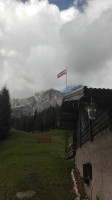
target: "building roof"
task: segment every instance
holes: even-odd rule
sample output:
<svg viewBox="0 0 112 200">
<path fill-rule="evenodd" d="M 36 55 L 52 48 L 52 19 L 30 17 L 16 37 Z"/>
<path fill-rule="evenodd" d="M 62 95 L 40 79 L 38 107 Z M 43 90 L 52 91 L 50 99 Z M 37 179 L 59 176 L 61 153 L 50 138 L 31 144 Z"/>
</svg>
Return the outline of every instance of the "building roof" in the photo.
<svg viewBox="0 0 112 200">
<path fill-rule="evenodd" d="M 77 104 L 77 101 L 82 102 L 88 102 L 90 103 L 92 98 L 92 102 L 94 102 L 98 105 L 112 108 L 112 89 L 106 89 L 102 88 L 104 89 L 98 88 L 88 88 L 85 86 L 83 86 L 65 95 L 63 99 L 64 102 L 71 101 L 75 101 Z"/>
</svg>

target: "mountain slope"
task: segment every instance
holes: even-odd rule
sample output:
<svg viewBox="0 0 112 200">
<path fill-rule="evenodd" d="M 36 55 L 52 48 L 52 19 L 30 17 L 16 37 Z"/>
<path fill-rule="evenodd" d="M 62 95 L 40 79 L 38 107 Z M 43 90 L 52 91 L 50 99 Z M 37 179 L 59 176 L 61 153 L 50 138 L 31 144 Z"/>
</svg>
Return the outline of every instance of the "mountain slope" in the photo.
<svg viewBox="0 0 112 200">
<path fill-rule="evenodd" d="M 38 113 L 39 112 L 40 112 L 47 108 L 51 106 L 55 107 L 57 105 L 61 105 L 64 94 L 61 92 L 57 90 L 52 89 L 48 90 L 44 92 L 36 93 L 33 97 L 21 99 L 11 99 L 12 115 L 15 116 L 19 117 L 23 115 L 33 115 L 33 113 L 34 113 L 36 109 Z"/>
</svg>

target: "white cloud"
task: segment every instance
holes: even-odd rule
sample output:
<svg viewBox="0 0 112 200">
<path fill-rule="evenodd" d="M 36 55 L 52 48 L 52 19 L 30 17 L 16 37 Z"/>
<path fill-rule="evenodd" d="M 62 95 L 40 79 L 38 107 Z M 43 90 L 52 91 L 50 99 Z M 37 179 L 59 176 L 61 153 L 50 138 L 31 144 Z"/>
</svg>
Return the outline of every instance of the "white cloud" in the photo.
<svg viewBox="0 0 112 200">
<path fill-rule="evenodd" d="M 62 23 L 66 23 L 74 19 L 74 18 L 78 17 L 79 11 L 73 7 L 71 7 L 66 10 L 61 11 L 61 17 Z"/>
<path fill-rule="evenodd" d="M 65 87 L 65 77 L 57 79 L 56 75 L 68 65 L 68 83 L 73 85 L 82 84 L 95 87 L 111 87 L 112 82 L 111 78 L 112 68 L 112 18 L 112 0 L 88 0 L 88 2 L 83 13 L 80 13 L 74 6 L 64 11 L 59 11 L 58 7 L 54 5 L 50 5 L 47 0 L 40 1 L 38 0 L 30 0 L 24 4 L 18 0 L 0 0 L 0 74 L 0 89 L 5 84 L 8 86 L 13 97 L 27 97 L 41 90 L 45 90 L 50 88 L 61 89 Z"/>
</svg>

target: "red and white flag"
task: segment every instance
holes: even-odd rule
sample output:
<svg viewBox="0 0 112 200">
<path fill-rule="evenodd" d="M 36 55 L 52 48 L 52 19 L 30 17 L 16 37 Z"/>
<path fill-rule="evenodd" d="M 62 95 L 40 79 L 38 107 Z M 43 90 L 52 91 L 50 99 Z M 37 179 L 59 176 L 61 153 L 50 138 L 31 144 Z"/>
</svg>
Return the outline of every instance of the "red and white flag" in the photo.
<svg viewBox="0 0 112 200">
<path fill-rule="evenodd" d="M 61 78 L 60 77 L 67 74 L 67 70 L 66 69 L 62 71 L 57 75 L 57 78 Z"/>
</svg>

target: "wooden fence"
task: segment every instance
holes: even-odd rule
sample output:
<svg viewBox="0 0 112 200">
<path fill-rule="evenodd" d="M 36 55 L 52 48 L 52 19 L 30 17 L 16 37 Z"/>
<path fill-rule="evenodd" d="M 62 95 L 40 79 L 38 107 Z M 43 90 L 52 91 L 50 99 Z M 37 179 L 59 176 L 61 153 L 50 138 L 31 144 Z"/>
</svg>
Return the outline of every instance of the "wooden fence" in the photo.
<svg viewBox="0 0 112 200">
<path fill-rule="evenodd" d="M 51 141 L 51 136 L 46 134 L 47 135 L 43 134 L 38 134 L 37 138 L 37 142 L 40 143 L 50 143 Z"/>
</svg>

